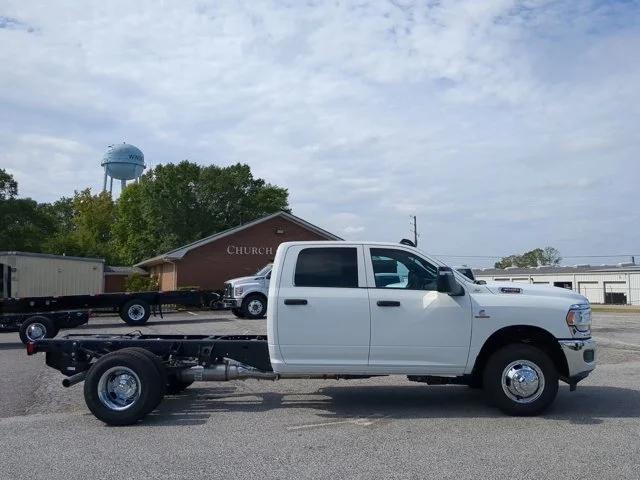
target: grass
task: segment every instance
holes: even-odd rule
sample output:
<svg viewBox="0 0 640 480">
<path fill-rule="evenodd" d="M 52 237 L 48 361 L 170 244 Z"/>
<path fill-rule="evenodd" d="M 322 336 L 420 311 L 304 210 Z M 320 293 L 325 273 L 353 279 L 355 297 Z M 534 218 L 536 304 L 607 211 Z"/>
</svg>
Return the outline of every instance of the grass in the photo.
<svg viewBox="0 0 640 480">
<path fill-rule="evenodd" d="M 592 311 L 597 312 L 604 312 L 627 313 L 640 313 L 640 305 L 607 305 L 591 304 Z"/>
</svg>

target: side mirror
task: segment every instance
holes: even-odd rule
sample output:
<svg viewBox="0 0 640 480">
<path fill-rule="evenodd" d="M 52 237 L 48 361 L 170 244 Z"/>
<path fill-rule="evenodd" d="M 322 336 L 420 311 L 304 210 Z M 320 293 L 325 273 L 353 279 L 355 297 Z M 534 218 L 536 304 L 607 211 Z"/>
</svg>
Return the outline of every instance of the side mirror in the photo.
<svg viewBox="0 0 640 480">
<path fill-rule="evenodd" d="M 462 296 L 465 294 L 464 289 L 456 280 L 452 270 L 448 267 L 438 267 L 437 287 L 437 291 L 441 293 L 446 293 L 452 296 Z"/>
</svg>

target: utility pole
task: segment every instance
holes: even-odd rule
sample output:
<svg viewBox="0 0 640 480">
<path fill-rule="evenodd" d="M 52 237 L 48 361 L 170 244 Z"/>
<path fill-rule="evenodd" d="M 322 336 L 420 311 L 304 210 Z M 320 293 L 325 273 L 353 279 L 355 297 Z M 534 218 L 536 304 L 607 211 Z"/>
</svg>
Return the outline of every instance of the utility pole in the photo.
<svg viewBox="0 0 640 480">
<path fill-rule="evenodd" d="M 413 223 L 414 243 L 414 244 L 417 248 L 418 244 L 418 238 L 417 223 L 417 219 L 415 215 L 413 215 L 411 216 Z"/>
</svg>

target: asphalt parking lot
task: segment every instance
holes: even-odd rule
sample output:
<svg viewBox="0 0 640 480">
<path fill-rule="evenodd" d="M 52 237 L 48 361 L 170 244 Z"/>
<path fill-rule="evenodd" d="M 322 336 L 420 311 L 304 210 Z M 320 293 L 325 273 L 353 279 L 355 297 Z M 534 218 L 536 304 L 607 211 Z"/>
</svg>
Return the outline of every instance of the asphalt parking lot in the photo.
<svg viewBox="0 0 640 480">
<path fill-rule="evenodd" d="M 133 427 L 107 427 L 90 414 L 83 403 L 82 384 L 66 389 L 61 386 L 62 375 L 44 365 L 44 355 L 27 356 L 15 333 L 0 333 L 0 479 L 122 479 L 267 478 L 288 479 L 311 478 L 421 479 L 428 478 L 529 478 L 533 479 L 640 478 L 640 314 L 594 313 L 594 335 L 600 344 L 598 369 L 571 394 L 564 383 L 552 410 L 537 418 L 510 418 L 485 405 L 481 393 L 462 386 L 430 386 L 408 382 L 404 377 L 343 381 L 298 380 L 274 382 L 253 380 L 194 385 L 181 395 L 165 398 L 158 410 Z M 154 319 L 143 330 L 160 333 L 265 333 L 266 321 L 237 320 L 226 313 L 195 312 L 169 315 L 162 320 Z M 82 331 L 127 332 L 133 330 L 112 316 L 93 319 Z"/>
</svg>

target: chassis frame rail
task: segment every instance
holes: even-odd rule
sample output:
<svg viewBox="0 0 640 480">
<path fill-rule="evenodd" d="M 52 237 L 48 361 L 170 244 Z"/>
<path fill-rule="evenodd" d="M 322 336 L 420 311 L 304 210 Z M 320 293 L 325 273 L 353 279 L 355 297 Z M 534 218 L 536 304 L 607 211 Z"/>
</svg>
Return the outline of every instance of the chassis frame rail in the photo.
<svg viewBox="0 0 640 480">
<path fill-rule="evenodd" d="M 266 335 L 154 335 L 132 334 L 71 334 L 60 338 L 38 340 L 27 345 L 27 351 L 30 355 L 39 352 L 45 352 L 47 365 L 58 370 L 66 376 L 71 376 L 86 371 L 90 368 L 92 361 L 104 355 L 121 349 L 135 347 L 142 348 L 160 357 L 167 367 L 184 368 L 179 365 L 186 361 L 205 366 L 219 362 L 224 358 L 231 359 L 262 371 L 272 372 Z"/>
</svg>

